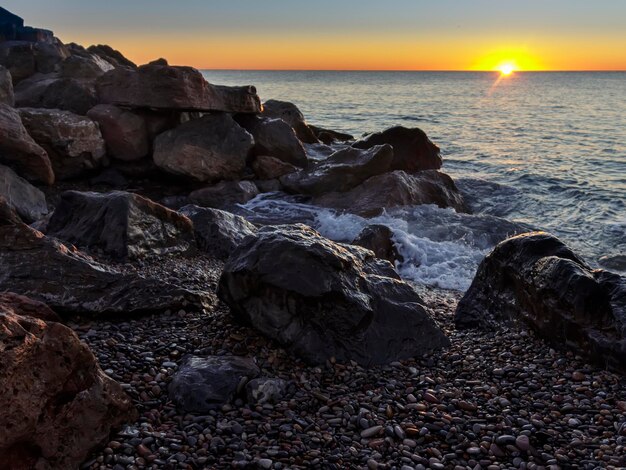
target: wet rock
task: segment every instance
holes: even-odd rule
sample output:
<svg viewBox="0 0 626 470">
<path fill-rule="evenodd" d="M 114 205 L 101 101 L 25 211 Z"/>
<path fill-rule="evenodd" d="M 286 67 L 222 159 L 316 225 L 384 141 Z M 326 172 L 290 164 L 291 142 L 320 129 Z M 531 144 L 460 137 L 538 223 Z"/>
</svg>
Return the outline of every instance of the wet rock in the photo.
<svg viewBox="0 0 626 470">
<path fill-rule="evenodd" d="M 138 258 L 150 255 L 160 255 L 189 252 L 195 245 L 192 223 L 188 218 L 157 203 L 139 195 L 122 191 L 116 191 L 105 193 L 67 191 L 63 193 L 47 226 L 47 234 L 82 248 L 100 251 L 116 259 Z"/>
<path fill-rule="evenodd" d="M 150 150 L 150 140 L 146 120 L 139 114 L 111 105 L 98 105 L 88 111 L 87 116 L 99 124 L 102 135 L 105 142 L 108 155 L 117 159 L 127 161 L 131 161 L 140 159 L 148 155 Z"/>
<path fill-rule="evenodd" d="M 36 143 L 26 130 L 17 111 L 6 105 L 0 103 L 0 162 L 12 167 L 19 175 L 29 180 L 49 184 L 54 183 L 54 174 L 49 157 L 44 149 Z"/>
<path fill-rule="evenodd" d="M 258 179 L 263 180 L 271 180 L 279 178 L 284 175 L 298 171 L 298 168 L 277 158 L 270 156 L 260 155 L 255 157 L 251 164 L 251 167 Z"/>
<path fill-rule="evenodd" d="M 255 144 L 253 150 L 254 156 L 263 155 L 269 155 L 289 164 L 300 167 L 306 167 L 308 160 L 303 145 L 298 139 L 293 128 L 281 119 L 276 119 L 260 117 L 252 115 L 240 115 L 236 117 L 236 121 L 253 136 Z"/>
<path fill-rule="evenodd" d="M 516 236 L 501 243 L 482 261 L 470 288 L 458 305 L 454 320 L 459 327 L 493 328 L 500 324 L 515 324 L 531 328 L 554 345 L 573 348 L 576 352 L 586 354 L 608 366 L 623 370 L 626 363 L 626 279 L 621 276 L 601 270 L 593 270 L 558 239 L 544 232 L 534 232 Z"/>
<path fill-rule="evenodd" d="M 244 204 L 254 198 L 259 194 L 259 190 L 252 181 L 223 181 L 215 185 L 193 191 L 189 196 L 190 201 L 195 204 L 204 207 L 227 209 L 231 208 L 237 204 Z"/>
<path fill-rule="evenodd" d="M 610 255 L 602 256 L 598 261 L 600 265 L 608 269 L 616 271 L 626 271 L 626 255 L 622 254 L 618 254 L 614 255 Z"/>
<path fill-rule="evenodd" d="M 232 356 L 210 356 L 206 357 L 192 356 L 185 356 L 179 368 L 173 377 L 169 387 L 169 397 L 180 409 L 190 413 L 207 413 L 212 410 L 217 409 L 231 400 L 240 389 L 241 384 L 260 375 L 260 371 L 252 358 Z"/>
<path fill-rule="evenodd" d="M 11 76 L 9 71 L 4 67 L 0 65 L 0 104 L 4 104 L 10 106 L 14 106 L 15 102 L 14 97 L 14 93 Z"/>
<path fill-rule="evenodd" d="M 330 192 L 345 192 L 359 185 L 369 178 L 386 172 L 393 158 L 393 149 L 388 145 L 384 145 L 365 150 L 350 148 L 343 149 L 334 153 L 325 160 L 319 162 L 307 169 L 296 173 L 292 173 L 282 177 L 281 182 L 284 187 L 291 192 L 318 196 Z"/>
<path fill-rule="evenodd" d="M 324 238 L 311 228 L 303 225 L 263 227 L 255 236 L 247 237 L 229 258 L 220 281 L 219 295 L 230 307 L 236 318 L 249 324 L 311 363 L 323 363 L 333 356 L 340 361 L 353 360 L 365 365 L 385 363 L 404 358 L 416 356 L 448 344 L 448 340 L 426 312 L 417 293 L 407 284 L 397 278 L 397 274 L 389 263 L 376 259 L 371 251 L 358 247 L 338 244 Z"/>
<path fill-rule="evenodd" d="M 0 423 L 0 460 L 5 464 L 19 461 L 23 468 L 77 468 L 94 449 L 107 441 L 111 431 L 127 421 L 133 421 L 137 416 L 130 399 L 123 391 L 119 384 L 105 375 L 87 346 L 83 344 L 72 330 L 59 323 L 42 321 L 51 311 L 41 303 L 38 311 L 35 302 L 10 302 L 4 294 L 0 299 L 0 327 L 2 343 L 5 347 L 0 348 Z"/>
<path fill-rule="evenodd" d="M 187 205 L 179 210 L 180 213 L 190 218 L 193 224 L 196 241 L 200 250 L 204 251 L 220 259 L 227 259 L 245 237 L 254 234 L 257 230 L 255 226 L 242 217 L 218 209 L 204 208 L 193 205 Z"/>
<path fill-rule="evenodd" d="M 223 111 L 231 113 L 257 113 L 261 111 L 260 101 L 253 86 L 235 87 L 218 86 L 209 84 L 198 70 L 191 67 L 171 66 L 153 63 L 134 68 L 117 68 L 108 72 L 99 78 L 96 84 L 97 92 L 101 103 L 118 105 L 135 108 L 176 109 L 184 111 Z"/>
<path fill-rule="evenodd" d="M 353 245 L 357 245 L 370 250 L 379 258 L 387 260 L 393 264 L 397 261 L 403 261 L 404 258 L 400 255 L 393 241 L 394 232 L 386 225 L 375 224 L 369 225 L 363 229 L 360 233 L 352 242 Z"/>
<path fill-rule="evenodd" d="M 382 132 L 373 134 L 364 139 L 353 144 L 353 147 L 358 148 L 366 149 L 377 145 L 388 144 L 392 146 L 394 151 L 394 158 L 391 165 L 391 170 L 400 170 L 408 172 L 412 172 L 424 170 L 435 170 L 441 168 L 442 164 L 442 160 L 439 147 L 430 141 L 425 132 L 418 128 L 407 128 L 400 126 L 396 126 L 388 129 Z"/>
<path fill-rule="evenodd" d="M 267 403 L 271 404 L 275 404 L 281 401 L 285 396 L 287 389 L 287 382 L 278 378 L 268 378 L 267 377 L 251 379 L 246 385 L 246 394 L 248 402 L 252 404 L 258 404 L 262 405 Z"/>
<path fill-rule="evenodd" d="M 361 184 L 346 192 L 334 192 L 325 194 L 314 199 L 315 204 L 354 213 L 366 217 L 372 217 L 381 214 L 384 209 L 402 206 L 409 206 L 421 204 L 434 204 L 440 207 L 451 207 L 460 212 L 466 212 L 467 208 L 461 194 L 452 180 L 447 174 L 431 170 L 408 174 L 402 171 L 396 171 L 369 178 Z"/>
<path fill-rule="evenodd" d="M 137 66 L 131 61 L 122 55 L 123 54 L 107 45 L 93 45 L 89 47 L 88 46 L 87 51 L 97 55 L 102 59 L 108 62 L 117 68 L 124 67 L 133 69 Z"/>
<path fill-rule="evenodd" d="M 71 246 L 67 246 L 20 222 L 5 202 L 0 201 L 0 291 L 7 290 L 45 302 L 57 312 L 82 315 L 120 315 L 129 316 L 184 308 L 201 309 L 211 304 L 211 297 L 205 292 L 189 290 L 171 283 L 134 274 L 127 274 L 96 262 Z"/>
<path fill-rule="evenodd" d="M 296 105 L 290 102 L 274 100 L 268 100 L 263 105 L 263 116 L 275 119 L 281 119 L 291 126 L 294 130 L 299 140 L 304 143 L 309 144 L 318 143 L 319 141 L 313 132 L 306 123 L 303 115 Z"/>
<path fill-rule="evenodd" d="M 106 157 L 105 145 L 98 125 L 90 119 L 67 111 L 48 109 L 20 108 L 19 112 L 21 119 L 29 133 L 38 144 L 46 150 L 57 178 L 61 180 L 76 177 L 95 169 L 100 168 L 106 163 Z"/>
<path fill-rule="evenodd" d="M 354 140 L 353 136 L 349 134 L 332 130 L 326 129 L 317 126 L 309 125 L 308 126 L 310 129 L 318 139 L 321 142 L 328 145 L 339 142 L 345 142 Z"/>
<path fill-rule="evenodd" d="M 156 165 L 168 172 L 189 177 L 199 181 L 213 181 L 238 179 L 243 175 L 247 159 L 254 144 L 252 136 L 235 122 L 229 114 L 210 114 L 185 123 L 174 129 L 164 132 L 156 138 L 153 158 Z"/>
<path fill-rule="evenodd" d="M 0 196 L 5 198 L 11 208 L 26 222 L 31 223 L 44 217 L 48 212 L 44 193 L 19 176 L 12 170 L 4 165 L 0 165 Z"/>
</svg>

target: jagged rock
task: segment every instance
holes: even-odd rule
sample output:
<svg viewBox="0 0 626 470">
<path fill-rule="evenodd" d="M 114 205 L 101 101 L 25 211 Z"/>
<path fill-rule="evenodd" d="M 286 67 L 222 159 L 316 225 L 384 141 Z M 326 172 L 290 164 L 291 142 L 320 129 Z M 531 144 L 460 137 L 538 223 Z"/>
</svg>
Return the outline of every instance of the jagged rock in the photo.
<svg viewBox="0 0 626 470">
<path fill-rule="evenodd" d="M 36 73 L 50 73 L 55 71 L 58 65 L 68 57 L 69 53 L 63 44 L 57 40 L 50 42 L 10 41 L 0 42 L 0 63 L 10 71 L 14 85 L 25 79 L 30 77 Z"/>
<path fill-rule="evenodd" d="M 296 105 L 289 102 L 274 100 L 268 100 L 263 105 L 263 116 L 276 119 L 281 119 L 292 127 L 300 141 L 308 144 L 319 143 L 319 141 L 313 132 L 306 123 L 303 115 Z"/>
<path fill-rule="evenodd" d="M 4 165 L 0 165 L 0 196 L 5 198 L 10 207 L 17 212 L 20 217 L 27 222 L 33 222 L 40 219 L 45 216 L 48 212 L 44 193 L 19 176 L 12 170 Z"/>
<path fill-rule="evenodd" d="M 345 142 L 354 140 L 353 136 L 349 134 L 323 128 L 315 126 L 309 124 L 308 126 L 318 140 L 327 145 L 329 145 L 338 142 Z"/>
<path fill-rule="evenodd" d="M 209 208 L 204 208 L 193 205 L 188 205 L 181 208 L 179 212 L 190 218 L 193 224 L 196 241 L 200 249 L 220 259 L 227 259 L 230 255 L 246 236 L 254 234 L 257 230 L 255 226 L 242 217 L 222 210 Z"/>
<path fill-rule="evenodd" d="M 1 7 L 0 8 L 0 42 L 7 41 L 17 41 L 44 42 L 51 43 L 58 41 L 53 35 L 52 31 L 26 26 L 22 18 Z"/>
<path fill-rule="evenodd" d="M 299 172 L 286 175 L 281 178 L 281 184 L 291 192 L 318 196 L 325 193 L 347 191 L 357 186 L 373 176 L 379 175 L 387 171 L 393 158 L 393 149 L 390 145 L 375 146 L 368 150 L 362 150 L 349 147 L 335 152 L 325 160 L 319 162 L 307 169 Z"/>
<path fill-rule="evenodd" d="M 156 137 L 153 159 L 157 166 L 170 173 L 187 176 L 200 181 L 236 180 L 243 175 L 247 158 L 254 144 L 252 136 L 235 122 L 230 115 L 221 113 L 208 115 L 184 123 L 174 129 L 165 132 Z"/>
<path fill-rule="evenodd" d="M 80 115 L 85 115 L 87 111 L 97 104 L 97 99 L 92 81 L 61 77 L 57 72 L 48 74 L 36 74 L 29 78 L 20 82 L 15 88 L 15 103 L 17 107 L 26 107 L 67 110 Z"/>
<path fill-rule="evenodd" d="M 126 274 L 96 262 L 71 246 L 67 246 L 20 222 L 6 202 L 0 200 L 0 291 L 8 290 L 46 303 L 59 314 L 98 315 L 123 315 L 127 317 L 140 314 L 162 312 L 167 310 L 176 311 L 182 308 L 204 308 L 211 304 L 212 299 L 209 293 L 192 291 L 164 281 L 142 277 L 136 274 Z"/>
<path fill-rule="evenodd" d="M 204 207 L 228 209 L 238 204 L 244 204 L 258 195 L 259 191 L 257 187 L 252 181 L 223 181 L 213 186 L 208 187 L 193 191 L 189 196 L 191 202 L 200 206 Z"/>
<path fill-rule="evenodd" d="M 557 238 L 543 232 L 533 232 L 513 237 L 499 244 L 482 262 L 470 287 L 458 305 L 455 317 L 456 325 L 461 328 L 478 327 L 488 329 L 503 325 L 529 327 L 556 346 L 572 348 L 577 354 L 585 354 L 610 367 L 626 372 L 626 278 L 603 270 L 593 270 Z"/>
<path fill-rule="evenodd" d="M 260 155 L 255 157 L 251 164 L 251 167 L 258 179 L 263 180 L 271 180 L 279 178 L 282 176 L 298 171 L 298 168 L 277 158 L 270 156 Z"/>
<path fill-rule="evenodd" d="M 26 130 L 17 111 L 6 105 L 0 103 L 0 162 L 12 167 L 21 176 L 31 181 L 35 181 L 47 184 L 52 184 L 55 178 L 49 158 L 45 150 L 36 143 Z"/>
<path fill-rule="evenodd" d="M 410 285 L 400 280 L 394 269 L 388 262 L 377 259 L 371 251 L 355 246 L 338 244 L 324 238 L 311 228 L 299 224 L 290 226 L 267 226 L 260 229 L 255 236 L 248 236 L 232 254 L 225 266 L 220 282 L 218 293 L 238 320 L 249 324 L 269 337 L 274 339 L 310 363 L 320 364 L 333 357 L 342 362 L 352 360 L 364 365 L 380 364 L 416 356 L 448 344 L 447 338 L 430 317 L 417 294 Z"/>
<path fill-rule="evenodd" d="M 15 102 L 14 97 L 14 91 L 10 72 L 4 67 L 0 65 L 0 104 L 4 104 L 10 106 L 14 106 Z"/>
<path fill-rule="evenodd" d="M 107 376 L 100 368 L 94 355 L 70 328 L 53 321 L 43 321 L 52 314 L 48 306 L 3 293 L 0 297 L 0 406 L 0 459 L 3 468 L 40 468 L 61 469 L 78 468 L 94 449 L 108 442 L 111 431 L 136 418 L 136 413 L 129 398 L 118 383 Z"/>
<path fill-rule="evenodd" d="M 192 356 L 186 356 L 174 376 L 169 386 L 169 397 L 183 412 L 205 414 L 213 410 L 221 408 L 225 404 L 230 402 L 235 395 L 241 391 L 241 387 L 248 381 L 258 376 L 260 371 L 252 358 L 233 356 L 210 356 L 206 357 Z"/>
<path fill-rule="evenodd" d="M 253 136 L 255 144 L 253 150 L 254 156 L 267 155 L 277 158 L 282 161 L 300 167 L 306 167 L 308 160 L 304 148 L 298 139 L 293 128 L 281 119 L 276 119 L 264 118 L 252 115 L 240 115 L 235 120 Z"/>
<path fill-rule="evenodd" d="M 186 111 L 223 111 L 233 113 L 257 113 L 261 111 L 260 101 L 254 87 L 229 87 L 212 85 L 207 82 L 199 71 L 191 67 L 170 66 L 157 64 L 146 64 L 135 69 L 117 68 L 108 72 L 98 79 L 96 86 L 101 103 L 139 108 L 174 109 Z"/>
<path fill-rule="evenodd" d="M 384 209 L 402 206 L 409 206 L 423 204 L 434 204 L 440 207 L 451 207 L 460 213 L 468 211 L 462 196 L 451 178 L 447 174 L 432 170 L 410 174 L 400 171 L 395 171 L 370 178 L 350 191 L 328 193 L 315 198 L 315 204 L 340 210 L 360 215 L 364 217 L 373 217 L 381 214 Z"/>
<path fill-rule="evenodd" d="M 99 250 L 111 257 L 120 259 L 139 258 L 149 255 L 159 255 L 188 252 L 195 246 L 192 223 L 188 218 L 180 214 L 137 194 L 120 191 L 105 193 L 66 191 L 62 195 L 48 224 L 46 233 L 63 241 L 91 250 Z"/>
<path fill-rule="evenodd" d="M 0 314 L 7 314 L 12 313 L 17 315 L 26 316 L 45 321 L 61 322 L 61 318 L 51 309 L 46 304 L 12 292 L 0 293 Z"/>
<path fill-rule="evenodd" d="M 56 177 L 61 180 L 79 176 L 91 170 L 102 167 L 106 162 L 106 155 L 105 146 L 101 133 L 97 124 L 89 118 L 77 115 L 71 112 L 53 109 L 20 108 L 19 113 L 26 128 L 35 141 L 45 149 L 50 159 Z"/>
<path fill-rule="evenodd" d="M 144 117 L 134 112 L 111 105 L 106 105 L 97 105 L 88 112 L 87 116 L 99 124 L 100 129 L 106 145 L 108 155 L 115 158 L 126 161 L 131 161 L 140 159 L 148 155 L 150 150 L 150 138 L 146 121 Z"/>
<path fill-rule="evenodd" d="M 408 172 L 412 172 L 425 170 L 438 169 L 442 167 L 442 160 L 439 147 L 430 141 L 425 132 L 418 128 L 407 128 L 400 126 L 396 126 L 388 129 L 382 132 L 373 134 L 364 139 L 353 144 L 353 147 L 365 149 L 370 148 L 377 145 L 388 144 L 392 146 L 394 151 L 394 158 L 390 168 L 393 170 L 400 170 Z"/>
<path fill-rule="evenodd" d="M 375 224 L 369 225 L 362 230 L 359 234 L 352 242 L 353 245 L 357 245 L 373 251 L 376 257 L 390 261 L 393 265 L 397 261 L 403 261 L 404 258 L 399 253 L 393 241 L 394 232 L 386 225 Z"/>
<path fill-rule="evenodd" d="M 270 404 L 275 404 L 281 401 L 284 397 L 287 391 L 287 382 L 279 378 L 271 378 L 263 377 L 250 380 L 246 385 L 246 391 L 247 401 L 252 404 L 262 405 L 267 403 Z"/>
<path fill-rule="evenodd" d="M 83 50 L 75 51 L 59 65 L 59 75 L 64 78 L 72 78 L 82 80 L 94 80 L 110 70 L 114 69 L 114 66 L 99 56 Z"/>
<path fill-rule="evenodd" d="M 124 67 L 133 69 L 137 67 L 134 63 L 125 57 L 124 57 L 122 53 L 114 49 L 107 45 L 93 45 L 89 47 L 88 46 L 87 51 L 97 55 L 102 59 L 110 63 L 117 68 L 122 68 Z"/>
</svg>

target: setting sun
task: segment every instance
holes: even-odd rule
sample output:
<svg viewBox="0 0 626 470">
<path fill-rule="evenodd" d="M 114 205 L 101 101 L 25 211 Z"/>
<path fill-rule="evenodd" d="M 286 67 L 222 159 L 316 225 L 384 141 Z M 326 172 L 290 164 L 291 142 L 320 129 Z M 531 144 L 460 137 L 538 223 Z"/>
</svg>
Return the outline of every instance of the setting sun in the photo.
<svg viewBox="0 0 626 470">
<path fill-rule="evenodd" d="M 499 70 L 502 75 L 509 75 L 513 73 L 516 69 L 514 65 L 508 63 L 506 64 L 501 64 L 498 68 L 498 72 Z"/>
</svg>

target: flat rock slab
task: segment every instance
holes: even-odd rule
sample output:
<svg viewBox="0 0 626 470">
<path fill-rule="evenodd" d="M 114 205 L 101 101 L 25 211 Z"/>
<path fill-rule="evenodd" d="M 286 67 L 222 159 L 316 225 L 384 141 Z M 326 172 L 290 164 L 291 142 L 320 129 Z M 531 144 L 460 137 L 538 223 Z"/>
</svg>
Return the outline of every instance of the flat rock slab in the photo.
<svg viewBox="0 0 626 470">
<path fill-rule="evenodd" d="M 364 365 L 381 364 L 424 354 L 428 351 L 448 345 L 448 339 L 431 318 L 422 303 L 420 298 L 410 285 L 400 280 L 395 270 L 388 262 L 377 259 L 372 252 L 359 247 L 334 243 L 307 226 L 299 224 L 286 226 L 267 226 L 243 241 L 227 261 L 221 278 L 218 292 L 221 299 L 229 305 L 235 317 L 274 339 L 309 363 L 320 364 L 334 356 L 340 362 L 353 360 Z"/>
</svg>

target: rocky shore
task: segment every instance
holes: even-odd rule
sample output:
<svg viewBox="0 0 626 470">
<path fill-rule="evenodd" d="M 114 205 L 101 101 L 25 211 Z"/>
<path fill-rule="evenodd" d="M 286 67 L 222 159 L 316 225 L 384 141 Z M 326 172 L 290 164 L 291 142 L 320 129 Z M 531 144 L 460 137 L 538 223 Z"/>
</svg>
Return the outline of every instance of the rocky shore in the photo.
<svg viewBox="0 0 626 470">
<path fill-rule="evenodd" d="M 255 225 L 234 212 L 237 207 L 267 192 L 294 195 L 313 205 L 371 218 L 392 207 L 432 204 L 466 214 L 471 208 L 451 177 L 443 173 L 440 150 L 421 129 L 395 127 L 361 138 L 308 124 L 295 104 L 273 100 L 262 102 L 253 86 L 227 87 L 208 83 L 199 71 L 159 59 L 139 67 L 110 47 L 63 44 L 51 31 L 25 26 L 23 20 L 0 7 L 0 384 L 0 469 L 40 469 L 367 468 L 371 469 L 624 468 L 626 459 L 626 278 L 591 267 L 555 237 L 538 231 L 503 240 L 481 264 L 470 289 L 464 294 L 406 282 L 394 268 L 400 258 L 391 227 L 371 224 L 351 243 L 337 243 L 303 224 Z"/>
</svg>

